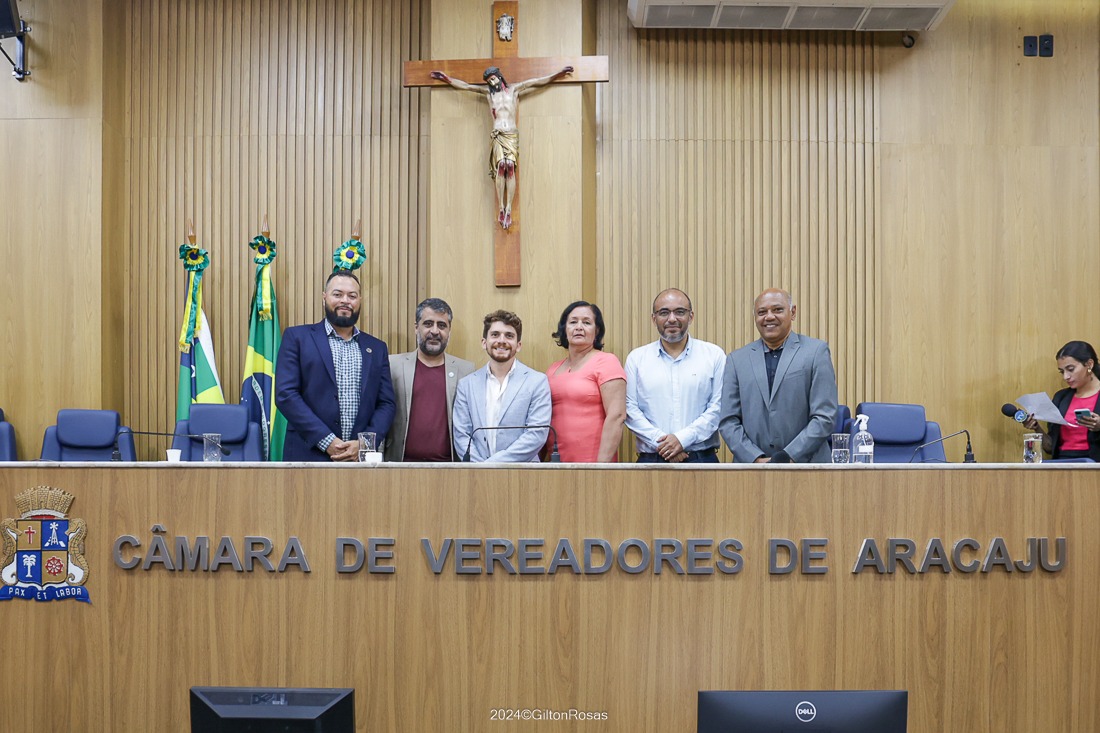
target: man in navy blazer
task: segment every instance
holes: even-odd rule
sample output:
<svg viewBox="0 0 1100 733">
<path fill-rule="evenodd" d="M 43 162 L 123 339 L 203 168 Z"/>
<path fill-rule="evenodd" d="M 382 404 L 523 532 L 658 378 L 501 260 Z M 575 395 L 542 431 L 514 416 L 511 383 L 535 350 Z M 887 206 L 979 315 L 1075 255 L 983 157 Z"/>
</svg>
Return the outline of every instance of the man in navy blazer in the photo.
<svg viewBox="0 0 1100 733">
<path fill-rule="evenodd" d="M 831 433 L 838 407 L 838 388 L 828 345 L 823 341 L 791 332 L 797 309 L 789 292 L 770 288 L 759 295 L 754 304 L 754 319 L 761 338 L 728 355 L 725 368 L 719 430 L 737 463 L 789 462 L 828 462 L 830 455 L 827 440 Z"/>
<path fill-rule="evenodd" d="M 360 287 L 358 279 L 350 271 L 336 270 L 327 279 L 322 301 L 326 318 L 319 323 L 288 328 L 283 335 L 276 366 L 276 406 L 288 421 L 283 456 L 285 461 L 355 461 L 358 457 L 360 432 L 374 432 L 380 447 L 394 419 L 395 401 L 390 375 L 387 346 L 384 342 L 356 328 L 360 311 Z"/>
<path fill-rule="evenodd" d="M 465 461 L 480 462 L 538 462 L 540 451 L 546 443 L 548 428 L 523 426 L 549 426 L 551 418 L 551 395 L 547 377 L 515 359 L 521 347 L 522 322 L 514 313 L 499 310 L 484 316 L 482 345 L 490 359 L 487 365 L 465 377 L 459 382 L 452 415 L 455 454 Z M 498 430 L 484 430 L 479 428 L 514 425 L 518 429 Z"/>
</svg>

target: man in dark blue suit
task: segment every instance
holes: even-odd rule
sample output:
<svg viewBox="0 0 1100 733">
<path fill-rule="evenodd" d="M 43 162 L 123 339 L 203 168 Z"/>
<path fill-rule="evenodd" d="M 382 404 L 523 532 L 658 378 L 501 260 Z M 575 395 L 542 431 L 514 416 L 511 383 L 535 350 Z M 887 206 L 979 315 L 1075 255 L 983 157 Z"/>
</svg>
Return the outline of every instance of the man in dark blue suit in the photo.
<svg viewBox="0 0 1100 733">
<path fill-rule="evenodd" d="M 382 445 L 395 415 L 395 399 L 391 381 L 387 347 L 384 342 L 356 328 L 360 312 L 360 283 L 350 271 L 336 270 L 328 277 L 323 294 L 324 320 L 315 324 L 291 327 L 284 332 L 276 366 L 276 405 L 287 421 L 284 461 L 355 461 L 358 457 L 360 432 L 374 432 L 378 445 Z"/>
</svg>

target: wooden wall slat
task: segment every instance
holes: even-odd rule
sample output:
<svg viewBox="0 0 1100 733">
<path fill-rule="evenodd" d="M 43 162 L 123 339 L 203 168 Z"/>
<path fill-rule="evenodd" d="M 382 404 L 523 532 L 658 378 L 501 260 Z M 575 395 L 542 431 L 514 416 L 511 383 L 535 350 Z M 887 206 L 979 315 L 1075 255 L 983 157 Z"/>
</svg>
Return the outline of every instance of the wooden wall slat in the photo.
<svg viewBox="0 0 1100 733">
<path fill-rule="evenodd" d="M 599 150 L 597 283 L 600 304 L 608 321 L 608 348 L 625 358 L 630 349 L 656 338 L 648 315 L 652 298 L 664 287 L 680 286 L 693 297 L 696 313 L 693 333 L 730 351 L 758 337 L 751 318 L 751 299 L 766 286 L 790 288 L 799 306 L 797 329 L 830 342 L 837 365 L 842 402 L 873 393 L 873 319 L 842 316 L 877 299 L 874 265 L 877 178 L 865 161 L 876 160 L 876 132 L 865 88 L 876 73 L 871 37 L 851 34 L 641 30 L 633 28 L 619 6 L 604 3 L 599 8 L 600 51 L 613 59 L 612 83 L 598 88 Z"/>
<path fill-rule="evenodd" d="M 211 252 L 212 263 L 204 279 L 205 309 L 211 324 L 218 367 L 227 401 L 238 401 L 254 268 L 247 245 L 266 213 L 279 250 L 274 273 L 283 327 L 318 319 L 319 293 L 335 247 L 349 236 L 356 218 L 361 218 L 370 260 L 361 274 L 364 281 L 363 327 L 401 349 L 407 340 L 405 325 L 421 286 L 417 255 L 422 248 L 422 195 L 419 134 L 421 110 L 409 100 L 420 93 L 400 88 L 399 63 L 421 44 L 419 19 L 405 3 L 328 1 L 310 6 L 288 0 L 253 0 L 227 5 L 211 1 L 183 3 L 131 1 L 126 10 L 128 51 L 133 58 L 125 84 L 133 113 L 125 130 L 128 230 L 120 235 L 145 287 L 124 292 L 125 363 L 142 367 L 131 372 L 123 408 L 127 421 L 137 428 L 170 429 L 174 420 L 178 330 L 184 292 L 182 269 L 175 253 L 186 234 L 186 220 L 194 217 L 198 243 Z M 141 446 L 145 457 L 157 457 L 161 445 Z"/>
</svg>

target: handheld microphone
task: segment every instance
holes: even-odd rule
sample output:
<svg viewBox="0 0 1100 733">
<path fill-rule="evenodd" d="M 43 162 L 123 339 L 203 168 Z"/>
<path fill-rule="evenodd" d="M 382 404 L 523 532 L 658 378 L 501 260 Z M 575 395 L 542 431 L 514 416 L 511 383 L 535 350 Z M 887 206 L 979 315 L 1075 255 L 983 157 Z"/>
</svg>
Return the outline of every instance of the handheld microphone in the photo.
<svg viewBox="0 0 1100 733">
<path fill-rule="evenodd" d="M 1002 414 L 1013 419 L 1018 423 L 1024 423 L 1027 419 L 1027 412 L 1010 403 L 1005 403 L 1001 409 Z"/>
<path fill-rule="evenodd" d="M 791 463 L 794 461 L 786 451 L 781 449 L 772 455 L 769 462 L 775 464 L 784 464 Z"/>
<path fill-rule="evenodd" d="M 968 430 L 964 429 L 955 433 L 940 438 L 921 445 L 916 448 L 908 463 L 911 463 L 924 448 L 943 442 L 959 435 L 965 434 L 967 438 L 966 450 L 964 456 L 964 463 L 975 463 L 976 461 L 972 449 L 971 442 L 971 438 Z"/>
<path fill-rule="evenodd" d="M 111 461 L 121 461 L 121 455 L 119 445 L 119 437 L 123 434 L 141 435 L 171 437 L 185 437 L 191 439 L 204 440 L 206 436 L 199 434 L 189 434 L 173 433 L 153 431 L 144 431 L 134 430 L 127 428 L 123 428 L 116 432 L 112 454 Z M 217 441 L 216 445 L 223 456 L 230 456 L 230 451 Z"/>
<path fill-rule="evenodd" d="M 558 441 L 556 431 L 553 426 L 547 424 L 543 425 L 498 426 L 481 426 L 471 431 L 467 447 L 460 462 L 470 462 L 470 458 L 473 439 L 475 434 L 480 431 L 497 430 L 508 430 L 549 429 L 553 436 L 552 448 L 549 462 L 559 463 L 561 462 L 558 450 Z"/>
</svg>

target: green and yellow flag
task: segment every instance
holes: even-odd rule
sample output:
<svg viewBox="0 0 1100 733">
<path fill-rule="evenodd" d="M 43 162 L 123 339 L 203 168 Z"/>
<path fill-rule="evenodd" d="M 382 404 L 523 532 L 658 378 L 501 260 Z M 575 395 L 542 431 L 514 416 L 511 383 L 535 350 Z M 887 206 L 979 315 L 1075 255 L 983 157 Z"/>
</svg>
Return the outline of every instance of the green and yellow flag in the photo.
<svg viewBox="0 0 1100 733">
<path fill-rule="evenodd" d="M 286 427 L 285 418 L 277 411 L 274 401 L 275 364 L 281 341 L 281 332 L 277 310 L 277 302 L 271 276 L 271 265 L 277 254 L 276 243 L 263 234 L 251 239 L 249 246 L 255 253 L 254 260 L 256 266 L 255 283 L 249 322 L 249 339 L 245 359 L 240 403 L 248 408 L 251 421 L 260 425 L 263 436 L 264 454 L 266 460 L 281 461 Z"/>
<path fill-rule="evenodd" d="M 187 294 L 180 337 L 178 343 L 180 354 L 177 405 L 177 420 L 189 419 L 191 403 L 224 404 L 224 398 L 216 366 L 214 351 L 208 322 L 202 308 L 202 276 L 210 261 L 208 252 L 191 243 L 180 245 L 179 254 L 187 274 Z"/>
</svg>

